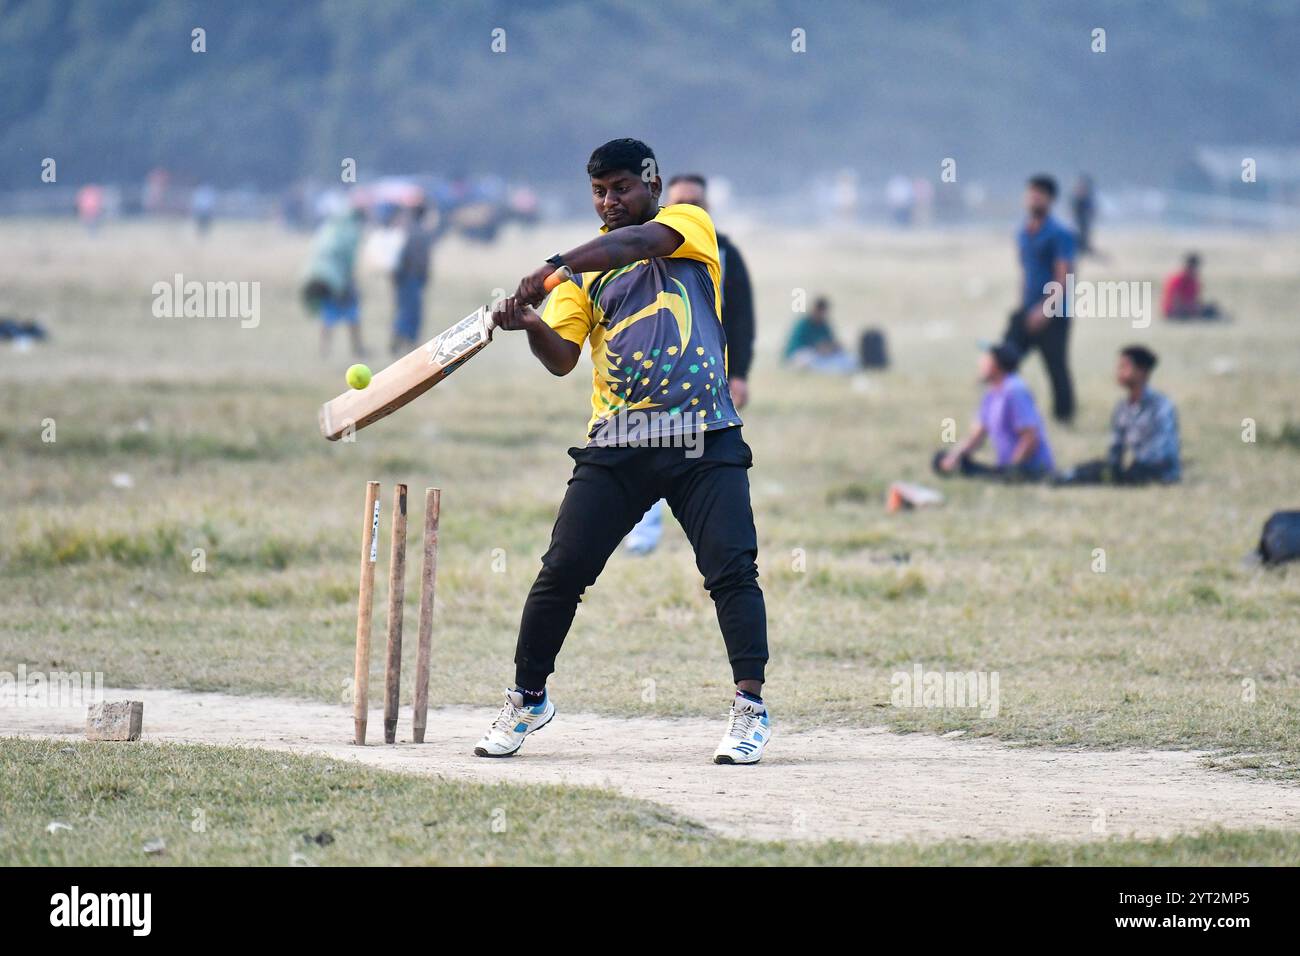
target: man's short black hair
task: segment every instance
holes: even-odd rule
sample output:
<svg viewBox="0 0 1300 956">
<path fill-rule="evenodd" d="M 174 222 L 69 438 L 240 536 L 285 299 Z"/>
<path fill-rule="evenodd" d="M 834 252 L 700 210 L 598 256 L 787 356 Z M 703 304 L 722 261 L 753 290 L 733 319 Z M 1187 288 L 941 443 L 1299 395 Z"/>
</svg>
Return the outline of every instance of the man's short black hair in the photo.
<svg viewBox="0 0 1300 956">
<path fill-rule="evenodd" d="M 1029 178 L 1028 183 L 1029 187 L 1039 190 L 1047 194 L 1051 200 L 1056 200 L 1058 193 L 1058 186 L 1054 177 L 1046 174 L 1039 174 Z"/>
<path fill-rule="evenodd" d="M 1006 340 L 989 346 L 988 351 L 1002 371 L 1007 374 L 1015 373 L 1018 369 L 1023 357 L 1022 350 L 1014 343 Z"/>
<path fill-rule="evenodd" d="M 678 183 L 690 183 L 698 185 L 702 189 L 707 190 L 707 180 L 703 175 L 696 173 L 686 173 L 674 175 L 668 183 L 669 188 Z"/>
<path fill-rule="evenodd" d="M 593 151 L 587 165 L 587 172 L 590 177 L 604 176 L 614 172 L 627 171 L 638 177 L 643 177 L 648 168 L 654 174 L 657 170 L 657 163 L 653 150 L 642 141 L 630 138 L 621 138 L 607 142 Z M 652 162 L 647 168 L 646 159 Z"/>
<path fill-rule="evenodd" d="M 1185 258 L 1185 266 L 1191 268 L 1199 268 L 1200 258 L 1198 253 L 1193 252 L 1187 254 Z"/>
<path fill-rule="evenodd" d="M 1157 355 L 1143 345 L 1133 345 L 1122 349 L 1121 354 L 1126 357 L 1136 366 L 1143 371 L 1149 373 L 1153 370 L 1158 361 Z"/>
</svg>

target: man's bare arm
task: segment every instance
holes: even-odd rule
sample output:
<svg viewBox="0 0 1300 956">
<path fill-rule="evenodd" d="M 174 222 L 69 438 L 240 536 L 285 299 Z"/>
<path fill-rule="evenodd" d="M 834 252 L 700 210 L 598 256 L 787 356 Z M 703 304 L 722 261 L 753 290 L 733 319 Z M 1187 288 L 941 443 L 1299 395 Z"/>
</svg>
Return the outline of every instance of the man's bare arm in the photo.
<svg viewBox="0 0 1300 956">
<path fill-rule="evenodd" d="M 581 355 L 581 348 L 563 337 L 543 321 L 535 311 L 529 310 L 532 319 L 526 327 L 530 349 L 548 371 L 557 376 L 566 375 L 574 369 Z"/>
<path fill-rule="evenodd" d="M 1024 464 L 1035 454 L 1039 444 L 1037 432 L 1033 427 L 1026 427 L 1018 430 L 1018 440 L 1011 457 L 1011 465 L 1018 466 Z"/>
<path fill-rule="evenodd" d="M 987 435 L 987 431 L 982 424 L 977 421 L 972 426 L 970 433 L 949 452 L 944 456 L 946 461 L 953 466 L 963 457 L 979 449 L 982 445 Z"/>
<path fill-rule="evenodd" d="M 638 226 L 629 226 L 600 235 L 563 255 L 564 260 L 572 270 L 578 273 L 614 269 L 645 259 L 671 256 L 682 244 L 684 238 L 676 231 L 661 223 L 652 221 Z"/>
<path fill-rule="evenodd" d="M 661 223 L 653 222 L 611 230 L 561 255 L 565 263 L 574 273 L 600 272 L 618 268 L 649 258 L 668 257 L 681 246 L 684 240 L 678 232 Z M 536 305 L 545 297 L 544 281 L 554 270 L 554 266 L 544 265 L 520 281 L 514 297 L 527 305 Z"/>
<path fill-rule="evenodd" d="M 565 339 L 546 324 L 530 306 L 538 304 L 546 296 L 545 281 L 555 270 L 548 263 L 521 280 L 514 296 L 503 301 L 494 314 L 495 327 L 508 331 L 525 330 L 528 335 L 530 349 L 548 371 L 557 376 L 567 375 L 576 365 L 581 353 L 580 347 Z M 660 223 L 650 222 L 610 231 L 563 254 L 564 262 L 573 273 L 608 271 L 645 259 L 669 256 L 681 246 L 684 238 L 674 230 Z"/>
<path fill-rule="evenodd" d="M 1054 261 L 1053 268 L 1053 276 L 1055 281 L 1064 289 L 1067 284 L 1067 279 L 1071 269 L 1072 264 L 1070 260 L 1063 258 L 1058 258 Z"/>
<path fill-rule="evenodd" d="M 1026 324 L 1029 331 L 1036 332 L 1046 327 L 1053 317 L 1046 314 L 1045 310 L 1049 297 L 1045 295 L 1029 308 L 1026 318 Z M 1068 259 L 1058 258 L 1053 262 L 1053 280 L 1063 292 L 1067 287 L 1067 280 L 1071 267 L 1071 263 Z"/>
<path fill-rule="evenodd" d="M 986 439 L 988 432 L 982 423 L 975 422 L 968 436 L 958 447 L 957 452 L 961 456 L 980 449 Z"/>
<path fill-rule="evenodd" d="M 518 299 L 512 297 L 503 301 L 493 315 L 495 327 L 507 331 L 526 330 L 531 351 L 548 371 L 557 376 L 567 375 L 576 366 L 581 354 L 581 347 L 564 338 L 546 323 L 536 311 L 521 304 Z"/>
</svg>

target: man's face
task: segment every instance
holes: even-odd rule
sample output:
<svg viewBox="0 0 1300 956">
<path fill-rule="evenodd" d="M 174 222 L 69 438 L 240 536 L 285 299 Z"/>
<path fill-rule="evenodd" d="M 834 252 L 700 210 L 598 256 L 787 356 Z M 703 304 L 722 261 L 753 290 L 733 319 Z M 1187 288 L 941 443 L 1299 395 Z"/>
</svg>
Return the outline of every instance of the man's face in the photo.
<svg viewBox="0 0 1300 956">
<path fill-rule="evenodd" d="M 708 210 L 705 189 L 698 183 L 692 181 L 682 180 L 675 183 L 669 187 L 667 199 L 668 204 L 689 204 Z"/>
<path fill-rule="evenodd" d="M 1121 387 L 1128 389 L 1143 383 L 1146 377 L 1144 372 L 1127 356 L 1121 355 L 1118 360 L 1116 375 L 1117 382 Z"/>
<path fill-rule="evenodd" d="M 634 172 L 619 170 L 591 178 L 592 197 L 595 211 L 609 230 L 631 225 L 639 225 L 653 218 L 661 190 L 661 179 L 656 175 L 647 182 Z"/>
<path fill-rule="evenodd" d="M 979 364 L 979 380 L 984 383 L 994 382 L 1000 373 L 1000 368 L 992 354 L 988 352 L 985 352 L 980 355 Z"/>
<path fill-rule="evenodd" d="M 1053 200 L 1046 192 L 1039 188 L 1030 185 L 1026 190 L 1024 196 L 1025 209 L 1031 217 L 1040 218 L 1048 214 Z"/>
</svg>

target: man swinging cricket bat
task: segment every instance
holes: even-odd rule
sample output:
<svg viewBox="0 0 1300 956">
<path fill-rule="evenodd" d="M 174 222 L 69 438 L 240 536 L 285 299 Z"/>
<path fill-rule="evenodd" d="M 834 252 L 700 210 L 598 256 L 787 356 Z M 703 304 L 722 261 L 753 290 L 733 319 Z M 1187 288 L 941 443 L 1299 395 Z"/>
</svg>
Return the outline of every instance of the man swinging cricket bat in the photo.
<svg viewBox="0 0 1300 956">
<path fill-rule="evenodd" d="M 719 764 L 753 764 L 760 760 L 772 731 L 761 693 L 768 654 L 764 598 L 757 582 L 757 544 L 746 471 L 753 461 L 728 389 L 725 338 L 720 317 L 721 273 L 715 229 L 707 211 L 695 205 L 659 206 L 662 185 L 651 148 L 636 139 L 618 139 L 596 148 L 587 166 L 594 208 L 603 223 L 602 235 L 548 260 L 519 282 L 515 295 L 503 301 L 493 317 L 497 329 L 525 332 L 532 353 L 554 375 L 568 375 L 577 365 L 584 342 L 589 342 L 593 364 L 593 410 L 584 447 L 569 449 L 575 464 L 539 573 L 525 601 L 515 655 L 515 679 L 498 716 L 474 749 L 480 757 L 506 757 L 518 752 L 526 737 L 551 722 L 556 711 L 546 686 L 584 590 L 594 583 L 615 548 L 652 503 L 665 497 L 693 546 L 698 567 L 713 600 L 736 687 L 727 728 L 712 758 Z M 541 315 L 533 309 L 553 287 L 554 291 Z M 574 279 L 556 283 L 556 270 Z"/>
</svg>

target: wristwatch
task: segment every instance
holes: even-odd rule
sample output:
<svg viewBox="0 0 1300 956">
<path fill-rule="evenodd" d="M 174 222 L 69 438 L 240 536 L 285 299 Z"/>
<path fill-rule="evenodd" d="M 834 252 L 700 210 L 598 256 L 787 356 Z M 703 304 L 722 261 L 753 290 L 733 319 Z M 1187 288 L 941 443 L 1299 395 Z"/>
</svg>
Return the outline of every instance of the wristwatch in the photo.
<svg viewBox="0 0 1300 956">
<path fill-rule="evenodd" d="M 566 266 L 562 254 L 557 253 L 546 260 L 547 264 L 554 266 L 556 268 L 565 268 Z"/>
</svg>

